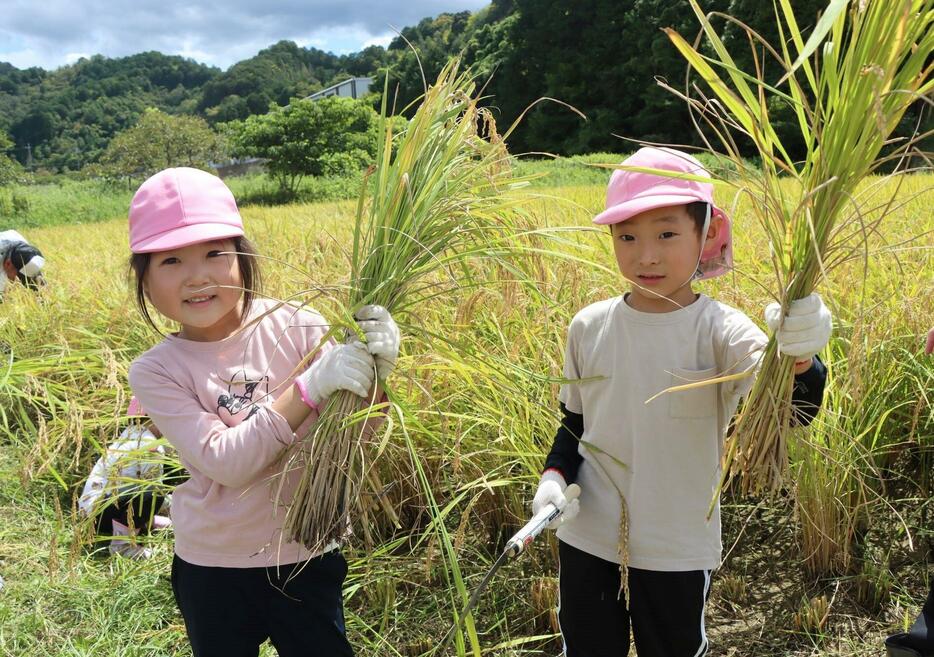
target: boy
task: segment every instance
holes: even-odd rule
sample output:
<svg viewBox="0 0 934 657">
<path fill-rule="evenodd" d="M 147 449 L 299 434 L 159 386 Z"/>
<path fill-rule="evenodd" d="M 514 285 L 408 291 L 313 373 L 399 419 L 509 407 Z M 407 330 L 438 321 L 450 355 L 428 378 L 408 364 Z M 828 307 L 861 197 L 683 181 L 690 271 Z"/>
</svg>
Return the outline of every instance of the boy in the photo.
<svg viewBox="0 0 934 657">
<path fill-rule="evenodd" d="M 699 657 L 708 651 L 703 616 L 712 570 L 719 565 L 721 554 L 719 504 L 708 522 L 707 510 L 719 480 L 723 438 L 740 399 L 752 387 L 753 376 L 649 398 L 672 386 L 755 369 L 768 338 L 747 316 L 692 290 L 692 280 L 724 274 L 732 264 L 729 218 L 713 204 L 712 183 L 616 169 L 608 186 L 606 209 L 593 223 L 610 226 L 618 267 L 631 286 L 629 294 L 590 305 L 576 315 L 569 326 L 564 376 L 573 382 L 563 385 L 559 396 L 563 417 L 533 502 L 533 512 L 550 502 L 563 506 L 565 485 L 575 481 L 582 487 L 578 507 L 571 503 L 559 528 L 560 594 L 559 619 L 567 657 L 627 656 L 631 624 L 639 657 Z M 792 304 L 783 322 L 776 303 L 767 309 L 767 321 L 777 329 L 780 352 L 796 358 L 795 408 L 797 422 L 809 423 L 821 402 L 826 371 L 813 356 L 825 346 L 830 337 L 831 315 L 816 294 Z M 709 178 L 699 161 L 688 155 L 671 149 L 643 148 L 622 164 Z M 628 566 L 629 601 L 620 590 L 620 562 Z M 621 526 L 623 504 L 628 512 L 628 530 Z"/>
</svg>

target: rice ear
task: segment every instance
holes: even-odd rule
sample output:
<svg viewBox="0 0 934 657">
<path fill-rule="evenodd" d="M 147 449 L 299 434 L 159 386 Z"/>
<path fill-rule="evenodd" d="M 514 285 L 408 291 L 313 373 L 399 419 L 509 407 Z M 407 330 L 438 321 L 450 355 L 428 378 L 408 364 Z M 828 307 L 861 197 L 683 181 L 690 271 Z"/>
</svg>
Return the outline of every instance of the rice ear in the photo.
<svg viewBox="0 0 934 657">
<path fill-rule="evenodd" d="M 428 87 L 407 127 L 396 135 L 384 98 L 377 158 L 357 203 L 351 259 L 351 277 L 344 302 L 346 330 L 353 331 L 352 315 L 362 304 L 380 304 L 389 310 L 402 325 L 412 309 L 445 293 L 455 293 L 473 274 L 468 263 L 483 258 L 508 268 L 515 236 L 519 233 L 518 210 L 526 197 L 515 191 L 525 179 L 513 176 L 509 154 L 490 113 L 479 107 L 474 80 L 455 57 L 444 67 L 434 85 Z M 373 505 L 360 504 L 370 458 L 381 450 L 374 445 L 363 409 L 374 403 L 342 391 L 327 402 L 311 434 L 303 439 L 298 449 L 309 451 L 301 483 L 287 512 L 283 534 L 315 551 L 343 538 L 352 514 L 366 514 Z"/>
<path fill-rule="evenodd" d="M 711 128 L 736 166 L 737 178 L 728 182 L 750 198 L 752 213 L 768 238 L 775 278 L 772 296 L 786 309 L 793 300 L 804 298 L 843 260 L 837 254 L 850 251 L 858 233 L 841 229 L 848 212 L 860 216 L 857 185 L 893 155 L 882 151 L 909 106 L 920 99 L 929 102 L 932 89 L 930 53 L 934 48 L 934 0 L 847 3 L 843 0 L 832 1 L 805 43 L 789 0 L 778 0 L 776 18 L 782 41 L 778 48 L 766 48 L 784 72 L 778 84 L 766 83 L 760 66 L 752 73 L 740 71 L 697 1 L 689 0 L 714 54 L 707 56 L 673 30 L 665 31 L 693 70 L 707 81 L 716 98 L 699 101 L 679 93 Z M 794 359 L 779 354 L 773 336 L 767 345 L 760 372 L 740 414 L 723 465 L 723 474 L 715 498 L 733 475 L 740 476 L 745 491 L 775 491 L 782 487 L 788 463 L 787 446 L 793 424 L 791 401 Z M 792 107 L 807 155 L 803 162 L 794 160 L 776 135 L 769 112 L 769 97 Z M 750 170 L 740 156 L 730 132 L 741 132 L 752 140 L 761 159 L 761 169 Z M 766 40 L 736 19 L 725 16 L 748 34 L 750 44 L 764 44 Z M 915 144 L 914 138 L 901 145 L 906 154 Z M 795 191 L 788 195 L 789 178 Z"/>
</svg>

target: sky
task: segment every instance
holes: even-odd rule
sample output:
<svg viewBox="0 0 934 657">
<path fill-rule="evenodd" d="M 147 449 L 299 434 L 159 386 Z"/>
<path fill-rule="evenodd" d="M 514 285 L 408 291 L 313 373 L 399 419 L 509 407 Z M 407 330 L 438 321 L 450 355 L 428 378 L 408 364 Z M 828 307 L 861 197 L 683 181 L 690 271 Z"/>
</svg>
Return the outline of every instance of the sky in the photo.
<svg viewBox="0 0 934 657">
<path fill-rule="evenodd" d="M 338 54 L 356 52 L 370 45 L 387 45 L 395 35 L 393 29 L 417 24 L 421 19 L 445 12 L 475 11 L 489 4 L 489 0 L 418 0 L 358 2 L 346 0 L 157 0 L 0 0 L 0 59 L 22 69 L 35 66 L 51 70 L 95 54 L 120 57 L 151 50 L 170 55 L 179 55 L 224 69 L 281 40 L 291 40 L 303 47 L 313 47 Z"/>
</svg>

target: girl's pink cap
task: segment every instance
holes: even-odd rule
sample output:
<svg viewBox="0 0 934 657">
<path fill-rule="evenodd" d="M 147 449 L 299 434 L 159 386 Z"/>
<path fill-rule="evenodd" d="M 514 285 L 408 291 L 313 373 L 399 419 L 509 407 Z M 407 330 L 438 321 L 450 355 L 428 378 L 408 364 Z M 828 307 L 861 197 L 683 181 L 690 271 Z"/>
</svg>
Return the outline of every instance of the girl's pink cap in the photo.
<svg viewBox="0 0 934 657">
<path fill-rule="evenodd" d="M 221 179 L 207 172 L 192 168 L 178 167 L 163 170 L 149 178 L 139 187 L 132 200 L 129 212 L 130 248 L 133 253 L 144 253 L 171 250 L 202 242 L 235 237 L 244 235 L 242 221 L 233 195 Z"/>
<path fill-rule="evenodd" d="M 679 178 L 630 169 L 617 169 L 611 175 L 607 190 L 606 209 L 594 218 L 593 223 L 603 225 L 619 223 L 645 211 L 661 207 L 684 205 L 699 201 L 710 205 L 712 218 L 722 217 L 723 225 L 716 239 L 705 242 L 698 270 L 698 278 L 703 279 L 720 275 L 732 268 L 732 250 L 730 218 L 713 203 L 713 183 Z M 620 166 L 633 168 L 663 170 L 675 173 L 710 178 L 709 174 L 700 162 L 690 155 L 671 148 L 644 147 L 625 160 Z"/>
<path fill-rule="evenodd" d="M 145 416 L 146 414 L 140 402 L 133 396 L 130 400 L 128 406 L 126 415 L 131 417 L 138 416 Z"/>
</svg>

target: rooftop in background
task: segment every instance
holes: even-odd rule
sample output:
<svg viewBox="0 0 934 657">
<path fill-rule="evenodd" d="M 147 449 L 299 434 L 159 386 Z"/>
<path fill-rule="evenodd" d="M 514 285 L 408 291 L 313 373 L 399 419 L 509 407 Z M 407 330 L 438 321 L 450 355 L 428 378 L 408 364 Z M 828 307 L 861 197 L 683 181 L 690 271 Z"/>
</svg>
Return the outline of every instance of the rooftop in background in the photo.
<svg viewBox="0 0 934 657">
<path fill-rule="evenodd" d="M 337 96 L 348 97 L 356 99 L 360 98 L 368 92 L 374 80 L 368 77 L 354 77 L 333 85 L 304 98 L 312 101 L 331 96 Z"/>
</svg>

